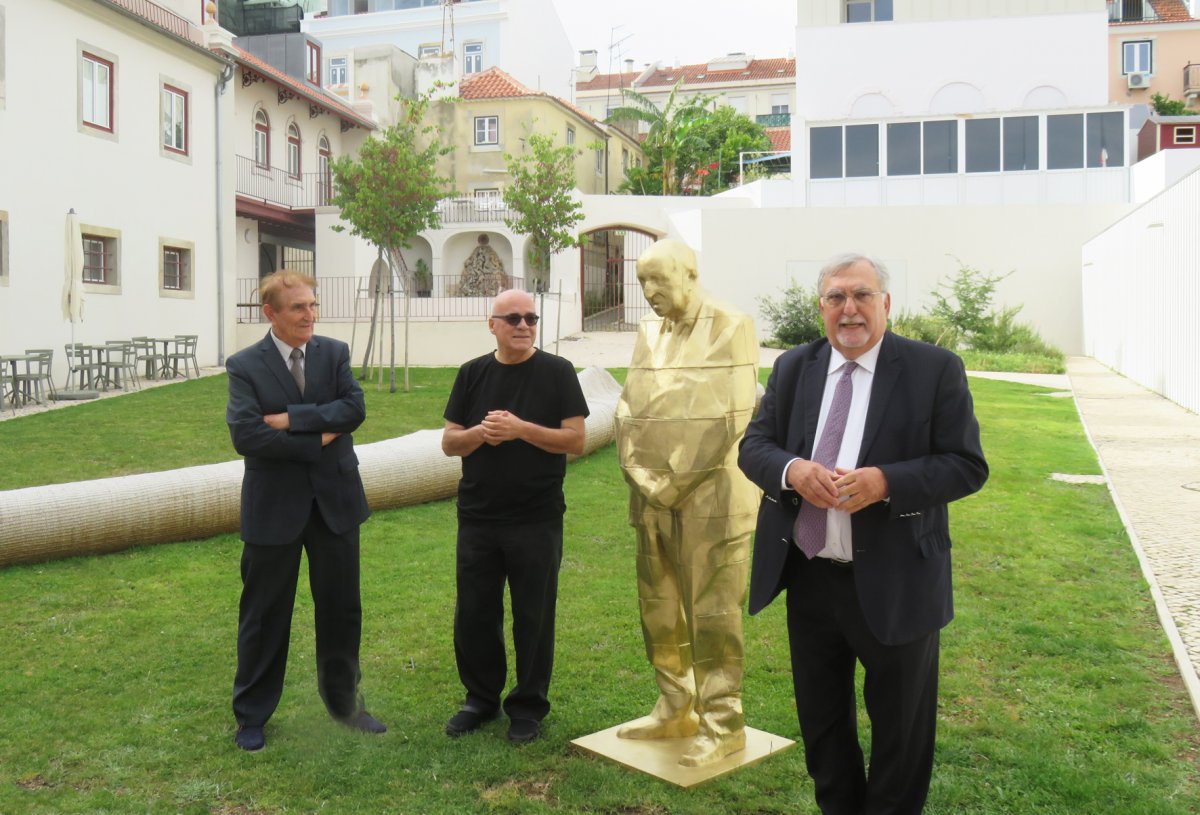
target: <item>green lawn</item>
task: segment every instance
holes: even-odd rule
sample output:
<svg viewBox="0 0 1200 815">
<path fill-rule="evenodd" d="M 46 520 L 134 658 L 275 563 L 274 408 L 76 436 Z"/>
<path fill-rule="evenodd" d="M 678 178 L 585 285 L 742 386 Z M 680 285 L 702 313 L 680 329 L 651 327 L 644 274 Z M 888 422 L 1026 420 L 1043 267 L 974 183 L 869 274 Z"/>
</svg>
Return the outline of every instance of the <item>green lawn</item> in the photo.
<svg viewBox="0 0 1200 815">
<path fill-rule="evenodd" d="M 369 707 L 392 728 L 381 738 L 352 733 L 329 723 L 314 688 L 311 602 L 303 586 L 298 596 L 288 682 L 263 754 L 245 755 L 233 747 L 229 705 L 237 616 L 239 543 L 234 535 L 0 570 L 0 699 L 0 813 L 192 813 L 207 815 L 435 813 L 814 813 L 801 747 L 689 792 L 570 750 L 568 740 L 644 713 L 656 697 L 638 626 L 632 535 L 624 520 L 625 491 L 611 446 L 571 465 L 567 482 L 566 551 L 561 582 L 557 666 L 545 739 L 519 750 L 506 744 L 502 721 L 455 742 L 440 732 L 461 698 L 452 652 L 454 512 L 451 501 L 377 513 L 363 529 L 364 685 Z M 941 723 L 929 815 L 1200 813 L 1200 734 L 1130 546 L 1105 489 L 1049 482 L 1049 472 L 1099 472 L 1070 400 L 1039 397 L 1037 387 L 972 380 L 993 477 L 983 491 L 953 508 L 958 617 L 943 633 Z M 0 423 L 4 489 L 224 460 L 232 456 L 223 420 L 224 378 L 215 377 Z M 797 739 L 782 604 L 747 620 L 745 702 L 749 725 Z M 360 443 L 439 424 L 453 370 L 415 370 L 412 395 L 367 390 L 369 421 L 356 436 Z"/>
</svg>

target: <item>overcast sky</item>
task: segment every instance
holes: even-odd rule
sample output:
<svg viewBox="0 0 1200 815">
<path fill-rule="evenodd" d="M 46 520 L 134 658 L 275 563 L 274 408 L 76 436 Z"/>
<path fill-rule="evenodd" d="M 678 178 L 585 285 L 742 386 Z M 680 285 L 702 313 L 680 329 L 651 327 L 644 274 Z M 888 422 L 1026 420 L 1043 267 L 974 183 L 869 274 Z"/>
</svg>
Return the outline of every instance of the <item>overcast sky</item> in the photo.
<svg viewBox="0 0 1200 815">
<path fill-rule="evenodd" d="M 795 39 L 796 0 L 740 0 L 736 4 L 711 0 L 553 0 L 575 51 L 595 49 L 600 72 L 609 73 L 610 43 L 619 43 L 612 50 L 612 71 L 619 71 L 622 59 L 633 59 L 637 66 L 658 60 L 667 65 L 677 61 L 683 64 L 699 63 L 730 52 L 743 51 L 760 58 L 786 57 L 793 51 Z"/>
</svg>

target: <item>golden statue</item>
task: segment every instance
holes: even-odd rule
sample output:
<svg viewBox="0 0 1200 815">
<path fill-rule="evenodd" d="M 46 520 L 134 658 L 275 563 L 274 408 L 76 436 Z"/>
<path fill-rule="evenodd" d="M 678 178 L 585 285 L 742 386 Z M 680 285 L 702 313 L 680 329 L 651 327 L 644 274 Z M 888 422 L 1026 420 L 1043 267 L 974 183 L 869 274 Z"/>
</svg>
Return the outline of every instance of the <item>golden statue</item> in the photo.
<svg viewBox="0 0 1200 815">
<path fill-rule="evenodd" d="M 647 656 L 654 668 L 661 695 L 651 713 L 620 728 L 616 735 L 626 739 L 661 739 L 696 736 L 678 763 L 689 768 L 710 764 L 744 748 L 746 741 L 741 695 L 743 668 L 742 609 L 746 594 L 750 547 L 760 493 L 737 467 L 737 448 L 754 411 L 758 370 L 758 343 L 751 318 L 710 297 L 697 284 L 696 254 L 682 242 L 665 240 L 653 244 L 637 260 L 637 276 L 654 315 L 642 319 L 625 386 L 617 407 L 617 440 L 620 464 L 630 489 L 630 524 L 636 528 L 638 593 Z"/>
</svg>

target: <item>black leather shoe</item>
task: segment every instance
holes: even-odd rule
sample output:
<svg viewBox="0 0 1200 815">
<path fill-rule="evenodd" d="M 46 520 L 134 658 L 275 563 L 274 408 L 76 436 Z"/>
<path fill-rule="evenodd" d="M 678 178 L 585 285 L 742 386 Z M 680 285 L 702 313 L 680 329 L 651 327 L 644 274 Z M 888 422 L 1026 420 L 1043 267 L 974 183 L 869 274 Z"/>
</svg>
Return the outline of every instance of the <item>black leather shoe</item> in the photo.
<svg viewBox="0 0 1200 815">
<path fill-rule="evenodd" d="M 529 719 L 513 719 L 510 723 L 507 736 L 509 742 L 516 745 L 527 744 L 539 738 L 541 734 L 540 722 Z"/>
<path fill-rule="evenodd" d="M 262 727 L 249 726 L 239 726 L 235 738 L 236 745 L 241 749 L 248 752 L 256 752 L 262 750 L 265 746 L 265 741 L 264 732 Z"/>
<path fill-rule="evenodd" d="M 375 734 L 381 734 L 387 732 L 387 727 L 381 722 L 376 719 L 368 712 L 364 710 L 351 717 L 340 721 L 341 723 L 350 728 L 358 731 Z"/>
<path fill-rule="evenodd" d="M 477 731 L 488 722 L 493 720 L 499 715 L 496 711 L 486 714 L 464 708 L 454 715 L 447 723 L 444 729 L 445 734 L 454 738 Z"/>
</svg>

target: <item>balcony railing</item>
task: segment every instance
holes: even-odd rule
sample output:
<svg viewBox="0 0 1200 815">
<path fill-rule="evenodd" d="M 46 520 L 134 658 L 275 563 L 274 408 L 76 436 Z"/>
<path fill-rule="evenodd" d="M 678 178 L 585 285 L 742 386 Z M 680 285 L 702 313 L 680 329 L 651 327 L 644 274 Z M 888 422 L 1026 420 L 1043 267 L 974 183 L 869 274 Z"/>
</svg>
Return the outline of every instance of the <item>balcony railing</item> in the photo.
<svg viewBox="0 0 1200 815">
<path fill-rule="evenodd" d="M 1184 93 L 1185 97 L 1190 97 L 1200 95 L 1200 64 L 1196 64 L 1192 63 L 1185 66 L 1184 71 Z"/>
<path fill-rule="evenodd" d="M 512 214 L 502 200 L 490 200 L 470 198 L 447 198 L 438 203 L 438 209 L 443 224 L 484 223 L 503 223 L 506 217 L 512 217 Z"/>
<path fill-rule="evenodd" d="M 770 114 L 764 114 L 756 115 L 756 123 L 765 127 L 780 127 L 790 125 L 790 113 L 774 113 Z"/>
<path fill-rule="evenodd" d="M 1109 22 L 1148 22 L 1157 20 L 1158 16 L 1148 0 L 1108 0 L 1107 5 Z"/>
<path fill-rule="evenodd" d="M 253 158 L 237 155 L 237 168 L 236 191 L 238 195 L 292 209 L 309 209 L 330 204 L 333 196 L 332 177 L 320 173 L 302 173 L 297 177 L 280 168 L 260 166 Z"/>
<path fill-rule="evenodd" d="M 460 274 L 431 276 L 428 293 L 414 291 L 409 302 L 410 320 L 430 322 L 484 321 L 490 315 L 491 300 L 503 287 L 497 283 L 473 286 L 464 282 Z M 318 277 L 319 319 L 328 322 L 370 321 L 374 300 L 368 277 Z M 238 322 L 250 323 L 263 321 L 258 301 L 258 280 L 254 278 L 238 278 L 237 285 Z M 509 277 L 504 282 L 503 288 L 526 289 L 526 279 Z M 403 312 L 403 294 L 397 281 L 394 296 L 397 300 L 395 312 L 399 317 Z M 388 293 L 384 291 L 382 304 L 383 314 L 390 314 Z"/>
</svg>

